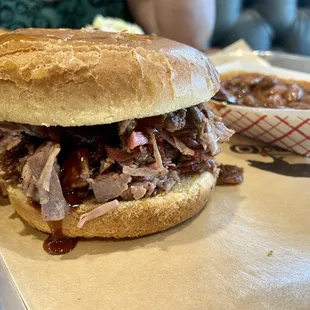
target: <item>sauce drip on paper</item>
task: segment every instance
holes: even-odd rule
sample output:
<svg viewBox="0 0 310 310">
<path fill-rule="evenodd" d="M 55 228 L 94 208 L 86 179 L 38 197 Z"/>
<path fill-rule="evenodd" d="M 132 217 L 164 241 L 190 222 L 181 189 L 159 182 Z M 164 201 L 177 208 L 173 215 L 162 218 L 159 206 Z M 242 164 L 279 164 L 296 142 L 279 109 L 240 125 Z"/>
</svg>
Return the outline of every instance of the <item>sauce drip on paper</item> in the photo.
<svg viewBox="0 0 310 310">
<path fill-rule="evenodd" d="M 62 228 L 62 221 L 51 221 L 47 222 L 50 228 L 52 233 L 51 234 L 44 242 L 43 247 L 45 251 L 49 254 L 54 255 L 60 255 L 68 253 L 72 251 L 75 247 L 77 243 L 77 239 L 67 237 L 63 235 Z"/>
</svg>

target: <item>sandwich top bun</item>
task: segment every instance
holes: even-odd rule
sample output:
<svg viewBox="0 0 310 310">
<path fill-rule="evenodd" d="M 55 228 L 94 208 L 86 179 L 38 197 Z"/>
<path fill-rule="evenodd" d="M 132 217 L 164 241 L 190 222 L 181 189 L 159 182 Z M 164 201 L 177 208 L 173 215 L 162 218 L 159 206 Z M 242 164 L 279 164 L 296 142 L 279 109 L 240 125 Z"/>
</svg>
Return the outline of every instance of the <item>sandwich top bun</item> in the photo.
<svg viewBox="0 0 310 310">
<path fill-rule="evenodd" d="M 46 125 L 75 126 L 105 124 L 135 118 L 140 118 L 162 114 L 195 105 L 210 99 L 219 88 L 219 76 L 209 59 L 202 53 L 186 45 L 154 36 L 137 35 L 125 33 L 108 33 L 92 30 L 75 30 L 21 29 L 0 36 L 0 113 L 0 121 L 5 121 L 35 125 Z"/>
<path fill-rule="evenodd" d="M 153 197 L 143 199 L 136 201 L 130 201 L 120 202 L 120 206 L 104 215 L 86 222 L 82 228 L 78 228 L 77 225 L 81 215 L 90 211 L 98 207 L 98 203 L 92 200 L 87 201 L 78 207 L 65 217 L 62 223 L 62 230 L 64 235 L 70 237 L 97 237 L 114 238 L 137 237 L 165 230 L 178 224 L 190 218 L 204 208 L 210 197 L 216 181 L 216 177 L 208 171 L 191 177 L 183 177 L 180 183 L 174 186 L 170 192 L 157 195 Z M 11 204 L 20 216 L 25 220 L 33 227 L 41 231 L 50 233 L 51 231 L 48 225 L 42 218 L 40 210 L 29 204 L 29 201 L 20 188 L 9 186 L 8 191 Z"/>
</svg>

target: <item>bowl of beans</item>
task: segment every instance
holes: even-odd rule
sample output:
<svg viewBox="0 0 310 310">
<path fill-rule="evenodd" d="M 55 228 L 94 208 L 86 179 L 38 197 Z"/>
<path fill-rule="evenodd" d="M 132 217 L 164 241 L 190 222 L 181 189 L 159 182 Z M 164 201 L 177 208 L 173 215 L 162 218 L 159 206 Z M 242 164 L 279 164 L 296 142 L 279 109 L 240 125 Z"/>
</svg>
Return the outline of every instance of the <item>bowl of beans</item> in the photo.
<svg viewBox="0 0 310 310">
<path fill-rule="evenodd" d="M 260 140 L 266 143 L 275 145 L 304 156 L 310 156 L 310 74 L 269 66 L 265 66 L 256 63 L 245 61 L 238 61 L 231 63 L 222 65 L 217 68 L 221 76 L 221 87 L 219 91 L 208 104 L 216 114 L 222 117 L 225 124 L 240 134 L 251 138 Z"/>
</svg>

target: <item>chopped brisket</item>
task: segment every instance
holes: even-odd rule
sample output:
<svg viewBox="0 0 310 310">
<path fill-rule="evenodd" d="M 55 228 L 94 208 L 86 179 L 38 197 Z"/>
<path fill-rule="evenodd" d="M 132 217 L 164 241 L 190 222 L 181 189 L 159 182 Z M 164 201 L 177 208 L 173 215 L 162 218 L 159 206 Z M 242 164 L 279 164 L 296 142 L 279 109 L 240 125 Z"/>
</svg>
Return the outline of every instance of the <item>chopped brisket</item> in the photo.
<svg viewBox="0 0 310 310">
<path fill-rule="evenodd" d="M 90 211 L 81 215 L 78 224 L 77 223 L 78 228 L 82 228 L 87 221 L 97 218 L 112 210 L 117 208 L 119 206 L 119 202 L 116 200 L 115 200 L 105 203 Z"/>
<path fill-rule="evenodd" d="M 195 107 L 190 107 L 188 110 L 188 117 L 187 119 L 190 124 L 195 128 L 201 128 L 203 122 L 205 117 L 203 113 L 197 106 L 193 106 Z"/>
<path fill-rule="evenodd" d="M 130 190 L 132 195 L 135 200 L 138 200 L 142 198 L 146 195 L 148 187 L 148 183 L 141 183 L 139 184 L 134 184 L 130 186 Z"/>
<path fill-rule="evenodd" d="M 94 192 L 95 197 L 98 202 L 105 202 L 118 197 L 125 191 L 128 189 L 128 185 L 131 181 L 131 176 L 124 174 L 112 173 L 100 175 L 94 179 L 90 179 L 89 182 Z"/>
<path fill-rule="evenodd" d="M 121 150 L 121 149 L 108 146 L 105 146 L 107 155 L 107 157 L 119 163 L 124 163 L 129 161 L 132 160 L 133 156 L 131 153 L 127 153 L 125 150 Z"/>
<path fill-rule="evenodd" d="M 119 123 L 119 135 L 124 135 L 124 134 L 128 135 L 135 129 L 136 125 L 136 120 L 132 119 L 131 120 L 127 120 L 120 122 Z"/>
<path fill-rule="evenodd" d="M 107 158 L 102 160 L 101 159 L 100 164 L 99 173 L 101 174 L 109 170 L 115 163 L 115 161 L 113 159 Z"/>
<path fill-rule="evenodd" d="M 34 185 L 39 194 L 39 198 L 41 206 L 41 212 L 44 219 L 50 221 L 62 220 L 68 212 L 69 207 L 64 197 L 63 192 L 57 172 L 56 163 L 56 156 L 60 150 L 60 146 L 51 142 L 48 142 L 37 150 L 37 151 L 27 159 L 28 169 L 27 173 L 31 175 L 30 187 Z M 25 181 L 29 184 L 29 175 Z M 27 187 L 24 183 L 22 187 Z M 27 189 L 29 191 L 29 185 Z"/>
<path fill-rule="evenodd" d="M 0 132 L 0 153 L 3 153 L 10 150 L 19 144 L 22 140 L 22 135 L 19 133 L 13 133 L 11 134 L 7 132 Z"/>
<path fill-rule="evenodd" d="M 187 174 L 200 172 L 207 171 L 214 173 L 215 173 L 217 166 L 215 161 L 211 156 L 208 160 L 207 157 L 204 161 L 199 161 L 192 159 L 185 160 L 180 162 L 177 166 L 179 173 L 183 174 Z"/>
<path fill-rule="evenodd" d="M 41 212 L 44 220 L 49 221 L 56 221 L 61 220 L 65 217 L 69 210 L 69 206 L 64 197 L 64 196 L 58 175 L 57 175 L 55 166 L 54 165 L 51 173 L 50 186 L 49 191 L 45 193 L 46 200 L 42 204 L 40 196 Z M 39 196 L 40 194 L 40 188 L 39 190 Z"/>
<path fill-rule="evenodd" d="M 160 170 L 147 167 L 143 167 L 139 168 L 133 165 L 131 166 L 123 166 L 123 168 L 122 172 L 131 176 L 135 176 L 150 177 L 156 176 L 160 174 Z"/>
<path fill-rule="evenodd" d="M 154 133 L 153 130 L 149 129 L 148 128 L 148 132 L 150 137 L 150 141 L 152 145 L 154 158 L 155 160 L 155 169 L 158 169 L 158 172 L 163 174 L 164 173 L 166 172 L 164 165 L 163 167 L 162 157 L 161 153 L 160 153 L 156 138 Z"/>
<path fill-rule="evenodd" d="M 127 147 L 131 150 L 139 146 L 141 146 L 147 144 L 148 144 L 148 139 L 142 132 L 132 131 L 127 141 Z"/>
<path fill-rule="evenodd" d="M 219 165 L 220 172 L 217 181 L 217 185 L 232 185 L 241 184 L 243 181 L 243 169 L 233 165 Z"/>
<path fill-rule="evenodd" d="M 133 151 L 134 164 L 138 165 L 139 166 L 144 165 L 149 163 L 154 162 L 154 158 L 152 153 L 150 152 L 146 146 L 142 146 L 135 148 Z"/>
<path fill-rule="evenodd" d="M 200 149 L 201 147 L 200 143 L 197 141 L 196 137 L 194 138 L 185 136 L 181 136 L 180 138 L 179 136 L 180 141 L 182 142 L 188 147 L 192 149 Z"/>
<path fill-rule="evenodd" d="M 167 114 L 167 116 L 164 123 L 165 125 L 165 129 L 170 132 L 174 132 L 180 130 L 185 126 L 186 122 L 185 117 L 186 119 L 186 109 L 180 109 L 180 110 Z"/>
<path fill-rule="evenodd" d="M 114 199 L 137 200 L 171 190 L 182 174 L 191 174 L 206 171 L 216 174 L 217 166 L 213 156 L 220 152 L 219 144 L 228 140 L 233 132 L 225 127 L 220 118 L 212 114 L 204 105 L 200 105 L 157 116 L 134 120 L 129 120 L 107 125 L 79 127 L 51 127 L 23 125 L 11 123 L 0 123 L 0 174 L 2 181 L 0 186 L 5 194 L 4 185 L 8 182 L 20 182 L 26 196 L 41 204 L 42 208 L 41 212 L 45 220 L 61 220 L 67 213 L 70 206 L 77 206 L 90 195 L 94 195 L 98 202 L 105 203 Z M 106 212 L 104 204 L 101 209 L 88 215 L 90 218 L 99 212 Z M 118 203 L 112 203 L 114 208 Z"/>
<path fill-rule="evenodd" d="M 37 147 L 38 143 L 37 139 L 25 135 L 21 135 L 21 141 L 13 147 L 7 150 L 3 150 L 0 153 L 1 171 L 1 175 L 3 179 L 12 178 L 18 179 L 20 175 L 24 165 L 27 159 L 30 155 L 34 153 L 34 151 Z"/>
</svg>

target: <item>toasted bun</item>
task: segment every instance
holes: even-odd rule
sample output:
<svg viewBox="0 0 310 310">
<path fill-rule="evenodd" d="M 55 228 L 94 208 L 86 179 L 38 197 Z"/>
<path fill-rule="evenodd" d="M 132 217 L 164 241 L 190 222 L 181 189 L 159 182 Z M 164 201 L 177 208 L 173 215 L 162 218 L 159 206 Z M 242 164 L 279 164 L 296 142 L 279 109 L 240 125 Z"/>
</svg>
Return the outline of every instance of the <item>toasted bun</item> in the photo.
<svg viewBox="0 0 310 310">
<path fill-rule="evenodd" d="M 0 28 L 0 35 L 4 34 L 9 32 L 10 31 L 1 27 Z"/>
<path fill-rule="evenodd" d="M 201 103 L 210 99 L 219 88 L 219 76 L 209 59 L 202 53 L 186 45 L 154 36 L 136 35 L 125 33 L 109 33 L 91 30 L 73 30 L 21 29 L 0 36 L 0 121 L 6 121 L 36 125 L 47 125 L 74 126 L 106 124 L 128 119 L 158 115 Z"/>
<path fill-rule="evenodd" d="M 77 224 L 81 215 L 99 206 L 91 200 L 77 208 L 63 220 L 63 232 L 66 236 L 73 237 L 85 237 L 89 238 L 94 237 L 117 238 L 136 237 L 146 235 L 165 230 L 178 224 L 190 218 L 202 209 L 206 204 L 209 199 L 216 180 L 214 176 L 207 172 L 191 177 L 186 177 L 168 193 L 155 196 L 156 197 L 142 199 L 138 201 L 125 202 L 121 202 L 119 207 L 101 217 L 92 220 L 86 223 L 82 229 L 78 228 Z M 8 190 L 11 203 L 19 215 L 33 227 L 44 232 L 50 232 L 50 228 L 42 219 L 40 211 L 29 204 L 22 191 L 18 188 L 10 187 Z"/>
</svg>

